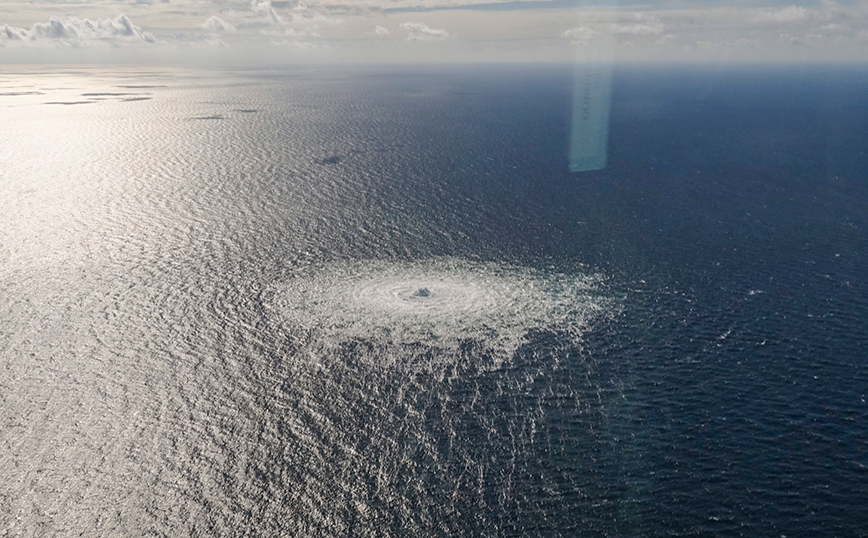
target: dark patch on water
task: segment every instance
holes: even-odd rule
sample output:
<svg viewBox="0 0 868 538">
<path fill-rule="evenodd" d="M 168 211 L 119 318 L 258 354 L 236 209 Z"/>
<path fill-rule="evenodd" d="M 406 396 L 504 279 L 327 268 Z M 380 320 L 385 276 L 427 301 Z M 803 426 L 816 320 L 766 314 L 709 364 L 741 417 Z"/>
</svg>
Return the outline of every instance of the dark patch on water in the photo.
<svg viewBox="0 0 868 538">
<path fill-rule="evenodd" d="M 130 93 L 108 92 L 90 92 L 80 94 L 84 97 L 113 97 L 118 96 L 135 95 Z"/>
<path fill-rule="evenodd" d="M 67 106 L 71 105 L 92 104 L 97 101 L 92 101 L 58 101 L 48 102 L 42 103 L 48 105 L 63 105 Z"/>
<path fill-rule="evenodd" d="M 338 164 L 347 160 L 348 158 L 357 156 L 366 153 L 364 150 L 356 149 L 349 149 L 344 155 L 340 155 L 336 154 L 317 160 L 316 162 L 323 165 L 331 165 Z"/>
<path fill-rule="evenodd" d="M 201 116 L 188 118 L 189 121 L 204 120 L 208 121 L 209 120 L 223 120 L 226 118 L 222 115 L 217 115 Z"/>
<path fill-rule="evenodd" d="M 44 92 L 36 91 L 25 91 L 21 92 L 0 92 L 0 96 L 6 97 L 11 96 L 17 96 L 40 95 L 44 95 Z"/>
</svg>

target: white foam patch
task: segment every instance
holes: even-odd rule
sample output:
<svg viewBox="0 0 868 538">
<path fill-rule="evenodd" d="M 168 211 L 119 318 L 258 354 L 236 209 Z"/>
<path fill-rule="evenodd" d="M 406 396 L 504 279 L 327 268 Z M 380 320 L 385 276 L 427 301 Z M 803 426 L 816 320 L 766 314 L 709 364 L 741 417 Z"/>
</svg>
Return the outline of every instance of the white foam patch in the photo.
<svg viewBox="0 0 868 538">
<path fill-rule="evenodd" d="M 421 346 L 448 352 L 469 341 L 502 358 L 510 357 L 527 339 L 529 332 L 536 329 L 564 332 L 577 339 L 593 320 L 615 310 L 615 301 L 603 293 L 602 275 L 552 273 L 523 267 L 490 263 L 480 263 L 450 258 L 408 263 L 373 261 L 334 264 L 310 269 L 290 280 L 278 295 L 278 304 L 288 321 L 320 346 L 339 345 L 356 339 L 389 346 Z"/>
</svg>

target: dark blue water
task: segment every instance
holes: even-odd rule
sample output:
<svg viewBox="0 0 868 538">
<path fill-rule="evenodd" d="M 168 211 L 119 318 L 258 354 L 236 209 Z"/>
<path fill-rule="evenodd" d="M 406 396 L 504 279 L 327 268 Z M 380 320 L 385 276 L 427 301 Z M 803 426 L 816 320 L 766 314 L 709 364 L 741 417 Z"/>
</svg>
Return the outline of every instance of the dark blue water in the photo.
<svg viewBox="0 0 868 538">
<path fill-rule="evenodd" d="M 866 105 L 858 96 L 866 73 L 832 69 L 794 69 L 767 71 L 621 74 L 614 99 L 612 169 L 595 181 L 618 215 L 619 231 L 608 255 L 622 256 L 619 270 L 643 272 L 650 287 L 637 287 L 644 308 L 632 310 L 638 331 L 632 359 L 637 368 L 636 407 L 629 433 L 641 430 L 632 448 L 648 457 L 644 476 L 636 476 L 636 501 L 646 519 L 631 534 L 857 536 L 865 534 L 866 466 L 866 285 L 863 269 L 868 251 L 865 213 L 868 126 Z M 656 117 L 640 117 L 651 107 Z"/>
<path fill-rule="evenodd" d="M 865 272 L 868 252 L 868 103 L 861 97 L 868 81 L 865 71 L 828 68 L 769 69 L 621 70 L 615 73 L 609 167 L 604 172 L 573 175 L 562 172 L 562 131 L 566 128 L 556 83 L 538 81 L 484 100 L 494 109 L 486 116 L 506 133 L 473 142 L 475 161 L 506 149 L 522 157 L 500 160 L 501 170 L 491 176 L 472 174 L 452 187 L 501 202 L 503 214 L 488 229 L 500 227 L 498 247 L 516 257 L 582 261 L 610 273 L 629 297 L 620 322 L 589 336 L 590 353 L 611 368 L 609 383 L 630 378 L 630 386 L 607 421 L 611 428 L 592 463 L 611 489 L 600 505 L 562 498 L 561 522 L 538 533 L 548 534 L 573 522 L 590 535 L 864 536 L 868 527 L 868 430 L 866 420 L 868 313 Z M 581 468 L 589 465 L 573 455 L 566 459 Z"/>
<path fill-rule="evenodd" d="M 608 169 L 578 175 L 567 171 L 572 76 L 568 67 L 305 69 L 232 75 L 81 72 L 2 79 L 7 125 L 0 179 L 0 529 L 11 535 L 180 536 L 865 536 L 868 528 L 868 210 L 868 70 L 842 67 L 732 68 L 620 67 L 614 74 Z"/>
</svg>

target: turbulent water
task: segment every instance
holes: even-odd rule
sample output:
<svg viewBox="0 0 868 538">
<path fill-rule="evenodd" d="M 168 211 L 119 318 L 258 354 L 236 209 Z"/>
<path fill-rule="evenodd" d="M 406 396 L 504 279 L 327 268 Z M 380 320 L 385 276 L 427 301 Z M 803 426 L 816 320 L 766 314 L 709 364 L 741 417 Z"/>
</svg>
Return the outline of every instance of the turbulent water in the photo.
<svg viewBox="0 0 868 538">
<path fill-rule="evenodd" d="M 372 341 L 388 347 L 388 351 L 378 348 L 374 361 L 379 363 L 411 359 L 417 367 L 435 367 L 432 355 L 451 357 L 464 345 L 472 345 L 494 360 L 493 368 L 512 357 L 534 329 L 555 330 L 578 337 L 594 316 L 614 309 L 598 291 L 598 279 L 585 274 L 567 275 L 491 263 L 483 264 L 445 258 L 413 263 L 374 261 L 308 269 L 309 275 L 295 277 L 279 294 L 278 307 L 296 327 L 297 332 L 316 342 L 317 352 L 321 346 L 339 347 L 350 341 Z"/>
<path fill-rule="evenodd" d="M 567 171 L 572 76 L 567 68 L 550 67 L 288 70 L 237 73 L 23 69 L 0 80 L 0 529 L 5 536 L 865 536 L 868 500 L 868 300 L 863 269 L 868 265 L 868 142 L 867 73 L 860 69 L 694 70 L 617 69 L 613 84 L 609 169 L 576 175 Z"/>
</svg>

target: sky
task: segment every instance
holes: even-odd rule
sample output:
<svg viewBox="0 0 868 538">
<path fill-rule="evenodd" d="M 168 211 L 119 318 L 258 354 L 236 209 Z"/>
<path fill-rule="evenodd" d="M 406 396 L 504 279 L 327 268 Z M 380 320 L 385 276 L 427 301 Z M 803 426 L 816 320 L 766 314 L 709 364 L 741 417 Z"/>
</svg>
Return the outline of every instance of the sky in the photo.
<svg viewBox="0 0 868 538">
<path fill-rule="evenodd" d="M 729 0 L 650 0 L 635 3 L 601 0 L 0 0 L 0 63 L 33 62 L 72 63 L 125 61 L 241 65 L 318 62 L 570 61 L 578 57 L 603 57 L 632 62 L 868 62 L 868 0 Z"/>
</svg>

